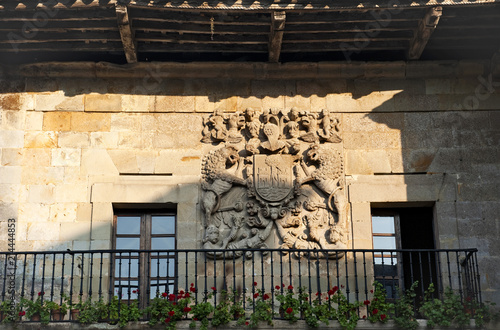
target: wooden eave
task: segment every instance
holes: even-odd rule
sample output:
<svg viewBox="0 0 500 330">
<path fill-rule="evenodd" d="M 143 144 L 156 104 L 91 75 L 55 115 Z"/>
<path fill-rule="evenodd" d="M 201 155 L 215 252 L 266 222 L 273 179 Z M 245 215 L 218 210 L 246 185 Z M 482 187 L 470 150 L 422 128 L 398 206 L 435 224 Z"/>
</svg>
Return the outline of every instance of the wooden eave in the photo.
<svg viewBox="0 0 500 330">
<path fill-rule="evenodd" d="M 106 60 L 117 63 L 149 61 L 253 61 L 258 62 L 384 60 L 390 61 L 427 59 L 437 60 L 488 59 L 500 48 L 500 0 L 460 1 L 378 1 L 356 2 L 344 0 L 336 1 L 196 1 L 57 1 L 5 1 L 0 2 L 0 57 L 2 62 L 31 62 L 53 60 Z"/>
</svg>

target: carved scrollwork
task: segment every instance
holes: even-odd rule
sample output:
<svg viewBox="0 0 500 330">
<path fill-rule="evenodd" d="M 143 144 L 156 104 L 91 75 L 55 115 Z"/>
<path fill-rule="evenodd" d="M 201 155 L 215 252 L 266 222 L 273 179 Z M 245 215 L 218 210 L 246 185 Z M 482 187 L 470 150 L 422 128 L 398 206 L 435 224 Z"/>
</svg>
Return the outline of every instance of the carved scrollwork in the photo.
<svg viewBox="0 0 500 330">
<path fill-rule="evenodd" d="M 216 258 L 233 254 L 224 249 L 267 248 L 265 242 L 273 230 L 281 241 L 281 248 L 312 249 L 341 249 L 346 247 L 347 210 L 341 141 L 340 120 L 332 113 L 326 110 L 316 113 L 304 111 L 294 108 L 287 112 L 279 109 L 269 109 L 261 112 L 248 108 L 243 114 L 238 112 L 226 114 L 217 109 L 210 117 L 204 119 L 203 142 L 221 145 L 206 156 L 202 163 L 202 206 L 204 213 L 205 236 L 202 245 L 208 249 L 221 249 L 220 253 L 212 253 Z M 326 257 L 337 258 L 344 256 L 339 252 L 331 252 Z"/>
</svg>

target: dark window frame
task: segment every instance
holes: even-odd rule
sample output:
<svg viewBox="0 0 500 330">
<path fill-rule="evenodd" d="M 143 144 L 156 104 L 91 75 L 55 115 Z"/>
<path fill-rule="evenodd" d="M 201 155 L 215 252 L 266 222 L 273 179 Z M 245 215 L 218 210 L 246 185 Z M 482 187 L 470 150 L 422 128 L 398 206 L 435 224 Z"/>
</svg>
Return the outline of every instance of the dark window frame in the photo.
<svg viewBox="0 0 500 330">
<path fill-rule="evenodd" d="M 146 252 L 138 253 L 126 253 L 133 250 L 124 249 L 124 254 L 113 253 L 111 290 L 115 294 L 122 295 L 121 299 L 124 301 L 133 301 L 138 300 L 141 307 L 148 306 L 150 298 L 158 292 L 162 294 L 160 282 L 163 282 L 165 292 L 170 293 L 175 292 L 177 287 L 178 264 L 176 253 L 164 252 L 166 253 L 150 253 Z M 114 211 L 113 219 L 112 242 L 112 248 L 117 251 L 117 238 L 139 238 L 139 250 L 151 250 L 153 238 L 174 238 L 174 245 L 172 250 L 177 250 L 177 235 L 178 231 L 177 216 L 177 211 L 172 209 L 144 208 L 134 209 L 128 208 Z M 156 216 L 167 216 L 174 217 L 174 234 L 156 234 L 152 233 L 152 219 Z M 119 217 L 130 217 L 140 217 L 140 227 L 139 234 L 117 234 Z M 129 265 L 129 274 L 116 274 L 116 261 L 120 259 L 130 263 L 130 260 L 138 260 L 137 273 L 136 277 L 130 276 L 131 267 Z M 166 276 L 161 276 L 151 277 L 152 269 L 151 267 L 156 263 L 159 269 L 160 260 L 170 259 L 167 263 L 167 272 Z M 174 275 L 168 276 L 170 263 L 174 268 Z M 139 289 L 140 294 L 133 294 L 133 288 Z M 157 288 L 157 289 L 151 292 L 154 280 Z M 135 281 L 139 284 L 133 287 L 130 284 Z M 118 283 L 128 282 L 128 285 L 117 285 Z M 118 288 L 118 294 L 114 289 Z"/>
</svg>

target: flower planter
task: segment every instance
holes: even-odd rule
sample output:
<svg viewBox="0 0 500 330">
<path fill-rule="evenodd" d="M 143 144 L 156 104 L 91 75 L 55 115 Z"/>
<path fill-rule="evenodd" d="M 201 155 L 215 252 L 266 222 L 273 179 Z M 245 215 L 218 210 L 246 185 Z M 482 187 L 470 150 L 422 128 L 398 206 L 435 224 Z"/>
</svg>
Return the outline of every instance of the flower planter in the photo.
<svg viewBox="0 0 500 330">
<path fill-rule="evenodd" d="M 65 317 L 65 314 L 61 313 L 61 311 L 57 310 L 55 310 L 51 312 L 51 317 L 52 321 L 63 321 Z"/>
<path fill-rule="evenodd" d="M 30 319 L 31 321 L 36 322 L 40 322 L 41 320 L 40 314 L 37 313 L 37 314 L 32 315 Z"/>
<path fill-rule="evenodd" d="M 70 312 L 71 316 L 71 320 L 74 321 L 78 321 L 80 310 L 76 309 L 72 309 Z"/>
</svg>

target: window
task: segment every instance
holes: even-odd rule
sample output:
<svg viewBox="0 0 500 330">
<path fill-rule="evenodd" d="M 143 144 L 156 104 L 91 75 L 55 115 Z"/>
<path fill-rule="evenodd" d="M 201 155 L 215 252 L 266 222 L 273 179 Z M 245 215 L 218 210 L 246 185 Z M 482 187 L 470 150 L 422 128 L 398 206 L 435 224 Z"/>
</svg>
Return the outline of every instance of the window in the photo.
<svg viewBox="0 0 500 330">
<path fill-rule="evenodd" d="M 123 251 L 114 254 L 114 295 L 120 295 L 125 300 L 136 300 L 139 296 L 145 299 L 154 297 L 159 292 L 175 292 L 176 266 L 176 254 L 168 251 L 176 249 L 176 217 L 173 211 L 157 211 L 148 213 L 132 211 L 115 212 L 114 223 L 114 249 Z M 162 252 L 140 252 L 136 250 L 167 250 Z M 138 291 L 146 293 L 138 296 Z"/>
<path fill-rule="evenodd" d="M 378 209 L 372 209 L 372 224 L 373 246 L 374 250 L 382 250 L 374 254 L 374 274 L 377 281 L 383 284 L 389 297 L 397 298 L 397 287 L 404 289 L 410 287 L 415 281 L 419 282 L 418 290 L 428 287 L 431 282 L 437 284 L 436 257 L 433 253 L 417 251 L 415 249 L 434 249 L 433 216 L 432 207 L 408 207 L 410 208 Z M 398 252 L 391 250 L 403 249 L 411 251 Z"/>
</svg>

